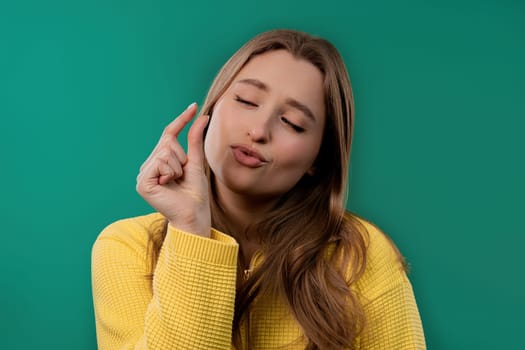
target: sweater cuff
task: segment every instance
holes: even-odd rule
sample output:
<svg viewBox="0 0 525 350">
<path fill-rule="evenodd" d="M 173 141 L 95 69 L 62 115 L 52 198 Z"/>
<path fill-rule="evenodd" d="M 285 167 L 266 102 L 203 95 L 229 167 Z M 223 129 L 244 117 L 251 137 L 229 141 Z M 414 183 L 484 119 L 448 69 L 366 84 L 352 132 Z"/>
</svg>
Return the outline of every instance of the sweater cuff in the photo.
<svg viewBox="0 0 525 350">
<path fill-rule="evenodd" d="M 182 231 L 168 224 L 167 237 L 171 237 L 170 244 L 175 253 L 179 256 L 184 256 L 214 264 L 236 266 L 238 250 L 238 243 L 231 237 L 212 228 L 210 238 L 206 238 L 198 235 Z"/>
</svg>

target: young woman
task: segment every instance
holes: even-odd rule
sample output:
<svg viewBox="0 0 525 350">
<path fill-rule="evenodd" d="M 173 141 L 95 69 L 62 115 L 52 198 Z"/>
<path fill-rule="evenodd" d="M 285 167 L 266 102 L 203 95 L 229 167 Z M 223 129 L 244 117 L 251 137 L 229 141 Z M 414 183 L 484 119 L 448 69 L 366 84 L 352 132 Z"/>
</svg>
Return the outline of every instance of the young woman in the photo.
<svg viewBox="0 0 525 350">
<path fill-rule="evenodd" d="M 193 103 L 165 129 L 156 147 L 141 168 L 137 180 L 137 190 L 158 213 L 119 221 L 109 226 L 100 234 L 93 248 L 92 263 L 93 288 L 98 349 L 424 349 L 425 345 L 421 322 L 410 283 L 406 276 L 403 259 L 391 241 L 377 228 L 362 218 L 345 211 L 345 194 L 354 116 L 353 96 L 347 70 L 337 50 L 325 40 L 298 31 L 276 30 L 258 35 L 247 43 L 227 61 L 213 82 L 201 112 L 189 130 L 187 155 L 176 139 L 198 110 Z"/>
</svg>

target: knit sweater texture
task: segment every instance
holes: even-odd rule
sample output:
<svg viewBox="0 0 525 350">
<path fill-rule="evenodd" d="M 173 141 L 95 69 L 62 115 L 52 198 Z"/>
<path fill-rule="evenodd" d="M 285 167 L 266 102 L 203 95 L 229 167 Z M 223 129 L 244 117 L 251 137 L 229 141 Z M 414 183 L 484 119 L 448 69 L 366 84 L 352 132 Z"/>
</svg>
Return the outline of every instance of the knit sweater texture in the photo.
<svg viewBox="0 0 525 350">
<path fill-rule="evenodd" d="M 98 349 L 102 350 L 221 349 L 231 349 L 232 325 L 237 276 L 238 243 L 233 238 L 212 228 L 210 239 L 178 230 L 170 225 L 156 261 L 148 244 L 150 235 L 163 230 L 163 216 L 157 212 L 148 215 L 117 221 L 104 229 L 95 242 L 92 252 L 92 281 Z M 426 349 L 421 321 L 411 285 L 395 251 L 388 239 L 381 231 L 367 221 L 361 219 L 369 234 L 366 271 L 356 285 L 367 318 L 366 327 L 358 339 L 359 349 Z M 258 298 L 250 310 L 248 326 L 252 349 L 305 349 L 306 342 L 298 324 L 294 319 L 284 301 L 263 295 Z M 252 262 L 255 268 L 264 257 L 257 255 Z"/>
</svg>

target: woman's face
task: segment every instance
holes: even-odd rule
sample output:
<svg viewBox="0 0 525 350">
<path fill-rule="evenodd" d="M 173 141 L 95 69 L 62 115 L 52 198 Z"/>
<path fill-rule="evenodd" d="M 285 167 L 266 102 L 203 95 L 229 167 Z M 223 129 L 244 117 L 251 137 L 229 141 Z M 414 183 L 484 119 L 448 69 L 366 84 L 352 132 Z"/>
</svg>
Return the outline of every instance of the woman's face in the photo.
<svg viewBox="0 0 525 350">
<path fill-rule="evenodd" d="M 219 191 L 226 189 L 240 195 L 261 199 L 270 199 L 275 198 L 288 191 L 307 173 L 313 174 L 313 164 L 320 149 L 325 121 L 325 110 L 323 88 L 323 76 L 319 69 L 306 60 L 294 58 L 290 53 L 284 50 L 278 50 L 254 56 L 237 75 L 230 86 L 219 99 L 214 107 L 205 141 L 205 156 L 216 178 L 216 185 Z"/>
</svg>

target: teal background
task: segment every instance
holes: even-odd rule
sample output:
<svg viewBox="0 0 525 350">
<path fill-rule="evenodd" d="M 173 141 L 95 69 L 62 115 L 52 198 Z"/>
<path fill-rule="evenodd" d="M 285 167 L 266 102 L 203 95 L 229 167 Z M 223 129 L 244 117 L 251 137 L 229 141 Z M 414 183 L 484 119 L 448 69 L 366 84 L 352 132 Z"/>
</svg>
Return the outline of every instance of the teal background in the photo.
<svg viewBox="0 0 525 350">
<path fill-rule="evenodd" d="M 184 6 L 171 1 L 21 1 L 0 4 L 0 170 L 2 239 L 0 293 L 0 329 L 3 349 L 94 349 L 96 345 L 90 278 L 90 247 L 103 227 L 116 219 L 143 214 L 151 210 L 134 190 L 137 169 L 152 149 L 164 126 L 192 101 L 201 102 L 217 70 L 242 43 L 263 30 L 281 27 L 300 29 L 328 38 L 339 48 L 349 67 L 355 95 L 357 116 L 352 162 L 349 208 L 377 224 L 394 239 L 413 267 L 410 276 L 417 298 L 429 349 L 521 349 L 525 308 L 523 199 L 525 195 L 524 134 L 525 126 L 525 4 L 520 1 L 414 1 L 344 1 L 184 2 Z"/>
</svg>

